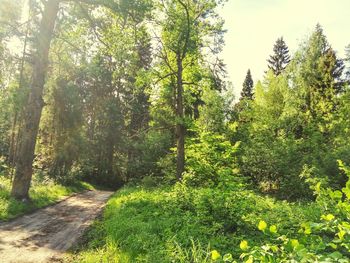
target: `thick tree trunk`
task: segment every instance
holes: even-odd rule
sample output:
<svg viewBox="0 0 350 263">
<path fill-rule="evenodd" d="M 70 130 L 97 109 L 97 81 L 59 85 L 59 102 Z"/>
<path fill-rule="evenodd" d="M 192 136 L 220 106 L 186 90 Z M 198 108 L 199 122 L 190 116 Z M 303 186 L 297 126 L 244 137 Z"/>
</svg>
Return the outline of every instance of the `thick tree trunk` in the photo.
<svg viewBox="0 0 350 263">
<path fill-rule="evenodd" d="M 37 48 L 33 62 L 32 84 L 24 114 L 24 125 L 20 135 L 19 142 L 18 154 L 16 162 L 16 171 L 12 187 L 11 195 L 18 199 L 28 199 L 29 197 L 28 193 L 32 176 L 32 165 L 34 158 L 34 154 L 37 136 L 43 105 L 44 105 L 42 96 L 48 64 L 49 51 L 56 18 L 58 13 L 60 0 L 48 0 L 45 4 L 45 6 L 37 38 Z"/>
<path fill-rule="evenodd" d="M 177 147 L 177 179 L 180 180 L 182 179 L 182 175 L 184 171 L 185 167 L 185 129 L 184 118 L 183 95 L 183 75 L 182 77 L 183 71 L 182 60 L 179 54 L 177 57 L 177 91 L 176 98 L 177 106 L 176 110 L 177 120 L 176 125 Z"/>
<path fill-rule="evenodd" d="M 22 109 L 18 109 L 16 108 L 15 110 L 11 134 L 11 141 L 9 153 L 9 161 L 11 169 L 10 178 L 11 178 L 11 182 L 12 184 L 14 170 L 15 168 L 16 152 L 18 141 L 18 132 L 16 135 L 16 129 L 18 120 L 18 116 L 19 116 Z M 29 32 L 30 28 L 30 23 L 27 24 L 27 25 L 22 54 L 22 58 L 20 66 L 20 75 L 18 88 L 20 92 L 23 88 L 24 74 L 25 59 L 27 47 L 28 37 Z M 31 12 L 29 7 L 28 16 L 29 18 Z"/>
</svg>

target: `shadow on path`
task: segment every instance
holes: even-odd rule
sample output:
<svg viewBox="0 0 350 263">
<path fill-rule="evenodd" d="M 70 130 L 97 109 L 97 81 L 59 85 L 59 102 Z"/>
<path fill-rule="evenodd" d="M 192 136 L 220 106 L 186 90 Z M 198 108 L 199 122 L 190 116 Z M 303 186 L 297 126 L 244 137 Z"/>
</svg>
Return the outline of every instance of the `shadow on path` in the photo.
<svg viewBox="0 0 350 263">
<path fill-rule="evenodd" d="M 49 262 L 59 258 L 60 254 L 70 248 L 81 236 L 87 228 L 100 213 L 106 202 L 113 192 L 103 191 L 89 191 L 68 198 L 57 204 L 37 211 L 31 214 L 23 216 L 9 222 L 0 223 L 0 263 Z"/>
</svg>

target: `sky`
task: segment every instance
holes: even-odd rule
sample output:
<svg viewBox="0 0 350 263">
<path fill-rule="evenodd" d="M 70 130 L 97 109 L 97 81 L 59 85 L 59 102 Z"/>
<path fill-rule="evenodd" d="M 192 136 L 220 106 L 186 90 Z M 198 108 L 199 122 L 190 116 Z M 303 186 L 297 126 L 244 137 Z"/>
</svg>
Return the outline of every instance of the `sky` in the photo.
<svg viewBox="0 0 350 263">
<path fill-rule="evenodd" d="M 239 96 L 247 70 L 250 69 L 255 83 L 263 78 L 264 73 L 267 69 L 267 59 L 272 53 L 273 46 L 277 38 L 282 36 L 289 48 L 291 55 L 298 49 L 298 45 L 313 31 L 317 23 L 321 24 L 330 44 L 340 57 L 344 57 L 344 49 L 350 42 L 350 0 L 228 0 L 224 7 L 219 9 L 219 14 L 225 19 L 225 28 L 227 32 L 225 36 L 225 45 L 222 56 L 227 67 L 228 75 L 228 79 L 233 83 L 235 96 Z"/>
</svg>

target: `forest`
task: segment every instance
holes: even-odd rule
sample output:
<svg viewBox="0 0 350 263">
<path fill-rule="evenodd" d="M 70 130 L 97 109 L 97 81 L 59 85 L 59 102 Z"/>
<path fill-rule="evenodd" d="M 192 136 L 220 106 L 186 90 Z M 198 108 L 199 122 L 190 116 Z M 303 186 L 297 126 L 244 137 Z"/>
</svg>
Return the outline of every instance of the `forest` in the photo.
<svg viewBox="0 0 350 263">
<path fill-rule="evenodd" d="M 107 203 L 102 216 L 98 218 L 84 235 L 82 244 L 66 254 L 63 262 L 160 262 L 350 262 L 350 44 L 344 48 L 346 57 L 340 57 L 329 41 L 321 24 L 315 24 L 312 32 L 301 40 L 296 51 L 290 52 L 282 33 L 271 46 L 271 55 L 267 57 L 264 77 L 255 83 L 249 68 L 242 87 L 232 87 L 221 53 L 225 44 L 225 22 L 218 12 L 228 1 L 222 0 L 0 0 L 0 221 L 6 221 L 58 201 L 60 197 L 94 188 L 107 189 L 115 192 Z M 234 96 L 234 89 L 242 89 L 240 96 Z"/>
</svg>

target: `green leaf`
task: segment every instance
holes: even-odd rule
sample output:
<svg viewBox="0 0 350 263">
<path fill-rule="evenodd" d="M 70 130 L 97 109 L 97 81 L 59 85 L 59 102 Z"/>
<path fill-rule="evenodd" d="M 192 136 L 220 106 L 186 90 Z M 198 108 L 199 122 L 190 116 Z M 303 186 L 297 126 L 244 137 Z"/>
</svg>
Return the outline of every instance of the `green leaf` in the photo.
<svg viewBox="0 0 350 263">
<path fill-rule="evenodd" d="M 269 227 L 269 231 L 274 234 L 277 233 L 277 229 L 276 225 L 272 225 Z"/>
<path fill-rule="evenodd" d="M 334 249 L 337 249 L 338 246 L 337 245 L 333 243 L 329 243 L 328 245 Z"/>
<path fill-rule="evenodd" d="M 344 239 L 344 235 L 347 233 L 343 230 L 340 230 L 337 234 L 340 240 L 343 240 Z"/>
<path fill-rule="evenodd" d="M 223 257 L 223 261 L 226 262 L 232 262 L 233 260 L 232 254 L 228 253 L 229 254 L 225 254 Z"/>
<path fill-rule="evenodd" d="M 349 200 L 350 198 L 350 188 L 346 187 L 347 188 L 343 188 L 342 191 L 346 196 Z"/>
<path fill-rule="evenodd" d="M 343 257 L 343 256 L 340 252 L 336 251 L 332 253 L 328 256 L 334 259 L 342 259 Z"/>
<path fill-rule="evenodd" d="M 221 257 L 220 253 L 216 250 L 212 250 L 214 251 L 211 251 L 211 256 L 212 260 L 216 261 L 217 260 Z"/>
<path fill-rule="evenodd" d="M 299 246 L 299 241 L 296 239 L 291 239 L 291 244 L 293 248 L 295 248 Z"/>
<path fill-rule="evenodd" d="M 337 190 L 335 191 L 334 191 L 332 195 L 333 199 L 339 200 L 342 199 L 343 195 L 343 193 L 341 191 Z"/>
<path fill-rule="evenodd" d="M 260 222 L 259 220 L 258 229 L 261 231 L 265 231 L 265 230 L 267 227 L 267 223 L 265 221 L 261 220 Z"/>
<path fill-rule="evenodd" d="M 327 221 L 331 221 L 335 218 L 333 214 L 328 214 L 326 215 L 322 215 L 321 218 Z"/>
<path fill-rule="evenodd" d="M 272 247 L 271 245 L 271 249 L 274 253 L 278 252 L 279 249 L 278 246 L 274 245 Z"/>
<path fill-rule="evenodd" d="M 248 246 L 248 242 L 246 240 L 242 240 L 240 243 L 240 249 L 244 251 L 245 250 L 247 250 Z"/>
</svg>

